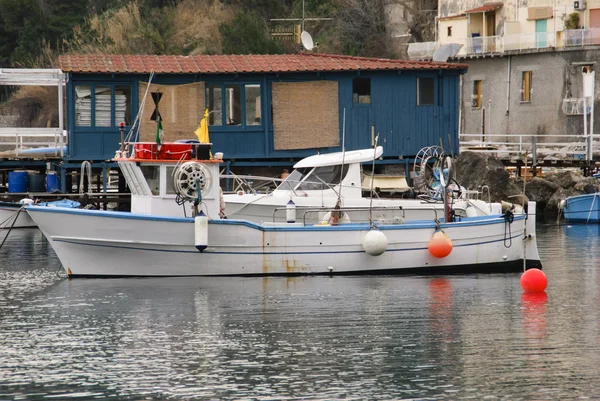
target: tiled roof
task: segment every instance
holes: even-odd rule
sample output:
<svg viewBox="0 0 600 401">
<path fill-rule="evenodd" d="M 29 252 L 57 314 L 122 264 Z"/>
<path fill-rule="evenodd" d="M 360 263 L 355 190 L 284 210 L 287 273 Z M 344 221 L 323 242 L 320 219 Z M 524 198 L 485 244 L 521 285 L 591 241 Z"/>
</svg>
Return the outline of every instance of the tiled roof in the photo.
<svg viewBox="0 0 600 401">
<path fill-rule="evenodd" d="M 210 74 L 303 72 L 330 71 L 401 70 L 443 69 L 467 69 L 468 65 L 460 64 L 371 58 L 311 53 L 301 53 L 297 54 L 271 55 L 200 55 L 192 56 L 154 55 L 90 55 L 86 54 L 74 55 L 63 55 L 59 57 L 59 67 L 64 72 L 87 73 L 118 73 L 125 74 L 148 73 L 153 72 L 159 74 Z"/>
<path fill-rule="evenodd" d="M 488 3 L 483 5 L 483 6 L 473 9 L 465 11 L 464 13 L 468 14 L 473 13 L 478 13 L 492 11 L 500 8 L 504 6 L 502 2 L 496 2 L 494 3 Z"/>
</svg>

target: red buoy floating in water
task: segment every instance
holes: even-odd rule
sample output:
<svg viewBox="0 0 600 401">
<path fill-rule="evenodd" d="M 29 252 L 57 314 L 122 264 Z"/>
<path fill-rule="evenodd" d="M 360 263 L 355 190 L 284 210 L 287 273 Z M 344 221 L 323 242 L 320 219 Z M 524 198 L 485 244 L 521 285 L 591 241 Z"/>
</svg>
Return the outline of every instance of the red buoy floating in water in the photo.
<svg viewBox="0 0 600 401">
<path fill-rule="evenodd" d="M 451 253 L 452 249 L 452 242 L 448 235 L 442 231 L 436 231 L 432 236 L 429 241 L 428 245 L 428 249 L 431 255 L 437 258 L 443 258 L 447 256 Z"/>
<path fill-rule="evenodd" d="M 523 291 L 528 292 L 542 292 L 546 290 L 547 284 L 547 278 L 545 274 L 540 270 L 536 268 L 531 268 L 523 273 L 520 279 L 520 283 Z"/>
</svg>

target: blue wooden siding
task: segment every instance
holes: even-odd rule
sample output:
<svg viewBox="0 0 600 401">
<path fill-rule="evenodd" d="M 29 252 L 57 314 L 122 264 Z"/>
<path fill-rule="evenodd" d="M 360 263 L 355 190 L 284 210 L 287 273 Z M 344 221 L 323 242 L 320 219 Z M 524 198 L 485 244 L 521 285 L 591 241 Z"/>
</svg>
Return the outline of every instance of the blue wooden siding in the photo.
<svg viewBox="0 0 600 401">
<path fill-rule="evenodd" d="M 210 126 L 210 137 L 214 149 L 224 152 L 226 159 L 268 160 L 281 159 L 298 159 L 315 153 L 316 149 L 289 151 L 274 151 L 273 130 L 271 119 L 271 82 L 296 82 L 320 80 L 333 80 L 338 82 L 339 96 L 339 130 L 341 144 L 344 109 L 346 113 L 346 150 L 370 147 L 372 139 L 372 125 L 379 136 L 379 142 L 384 148 L 384 158 L 412 158 L 423 146 L 440 145 L 440 139 L 445 148 L 458 154 L 458 144 L 459 76 L 463 71 L 413 70 L 397 72 L 381 71 L 363 72 L 295 74 L 252 74 L 199 76 L 195 75 L 165 75 L 156 77 L 152 82 L 159 84 L 179 84 L 204 81 L 207 85 L 225 83 L 261 83 L 262 126 Z M 147 75 L 130 75 L 72 74 L 69 82 L 67 105 L 69 132 L 69 160 L 103 160 L 112 158 L 120 140 L 119 127 L 75 127 L 75 85 L 97 84 L 119 85 L 128 84 L 132 86 L 132 117 L 134 121 L 139 105 L 137 81 L 148 81 Z M 359 76 L 371 78 L 371 104 L 352 103 L 352 79 Z M 434 78 L 434 105 L 417 106 L 417 78 Z M 324 152 L 339 150 L 339 148 L 319 149 Z M 190 138 L 194 138 L 194 133 L 190 131 Z"/>
</svg>

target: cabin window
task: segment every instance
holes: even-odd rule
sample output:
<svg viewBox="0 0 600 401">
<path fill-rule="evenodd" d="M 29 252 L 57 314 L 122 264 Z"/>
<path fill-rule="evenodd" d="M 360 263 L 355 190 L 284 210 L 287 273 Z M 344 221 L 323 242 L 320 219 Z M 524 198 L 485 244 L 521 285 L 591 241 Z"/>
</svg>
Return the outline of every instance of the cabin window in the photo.
<svg viewBox="0 0 600 401">
<path fill-rule="evenodd" d="M 522 76 L 521 100 L 521 102 L 531 102 L 532 92 L 532 71 L 523 71 Z"/>
<path fill-rule="evenodd" d="M 207 100 L 206 103 L 209 110 L 209 125 L 218 126 L 222 125 L 222 90 L 221 86 L 208 86 L 206 90 L 207 94 L 206 95 Z"/>
<path fill-rule="evenodd" d="M 371 91 L 370 78 L 358 77 L 360 78 L 354 78 L 352 83 L 353 93 L 353 103 L 357 103 L 370 104 L 371 102 Z"/>
<path fill-rule="evenodd" d="M 450 37 L 452 36 L 452 26 L 448 26 L 447 29 L 447 36 Z"/>
<path fill-rule="evenodd" d="M 261 125 L 261 92 L 259 84 L 246 84 L 245 87 L 245 93 L 246 125 Z"/>
<path fill-rule="evenodd" d="M 206 104 L 209 111 L 209 125 L 214 126 L 258 126 L 262 124 L 261 88 L 260 84 L 221 84 L 207 86 L 206 93 Z"/>
<path fill-rule="evenodd" d="M 141 171 L 149 187 L 152 194 L 156 196 L 160 195 L 160 166 L 155 166 L 149 165 L 151 166 L 145 165 L 147 166 L 140 166 Z"/>
<path fill-rule="evenodd" d="M 79 127 L 109 127 L 118 128 L 122 122 L 127 126 L 131 125 L 132 91 L 131 85 L 101 85 L 92 84 L 88 85 L 75 85 L 75 125 Z"/>
<path fill-rule="evenodd" d="M 417 78 L 417 105 L 434 105 L 434 78 Z"/>
<path fill-rule="evenodd" d="M 326 190 L 340 184 L 340 183 L 345 177 L 348 171 L 348 165 L 346 164 L 342 172 L 342 166 L 340 165 L 317 167 L 308 176 L 297 188 L 299 190 Z"/>
<path fill-rule="evenodd" d="M 472 108 L 481 108 L 482 98 L 482 81 L 480 80 L 477 80 L 473 81 L 472 103 Z"/>
<path fill-rule="evenodd" d="M 174 188 L 174 177 L 173 177 L 175 169 L 175 166 L 167 166 L 166 169 L 166 178 L 165 180 L 166 184 L 166 188 L 165 193 L 169 195 L 176 195 L 177 193 Z"/>
</svg>

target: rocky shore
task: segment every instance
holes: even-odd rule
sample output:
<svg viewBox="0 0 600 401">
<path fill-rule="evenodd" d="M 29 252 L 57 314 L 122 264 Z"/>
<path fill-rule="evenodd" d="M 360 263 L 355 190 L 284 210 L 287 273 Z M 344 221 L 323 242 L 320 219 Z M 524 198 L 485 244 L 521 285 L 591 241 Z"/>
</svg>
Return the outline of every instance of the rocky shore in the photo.
<svg viewBox="0 0 600 401">
<path fill-rule="evenodd" d="M 488 200 L 487 189 L 483 190 L 485 186 L 489 186 L 489 195 L 492 202 L 504 201 L 519 204 L 524 204 L 531 200 L 537 202 L 537 212 L 556 216 L 559 210 L 558 206 L 561 201 L 568 197 L 586 193 L 600 192 L 600 180 L 590 177 L 584 177 L 580 170 L 566 169 L 550 174 L 546 174 L 542 177 L 535 177 L 525 184 L 525 196 L 523 196 L 524 183 L 522 178 L 513 176 L 508 172 L 502 162 L 491 156 L 473 152 L 462 152 L 455 162 L 454 173 L 458 183 L 469 190 L 475 190 L 482 192 L 481 199 Z"/>
</svg>

